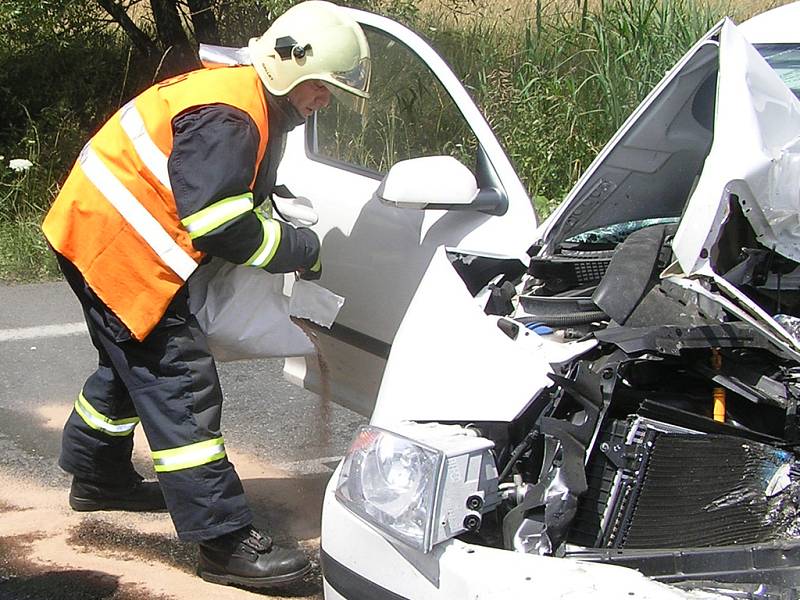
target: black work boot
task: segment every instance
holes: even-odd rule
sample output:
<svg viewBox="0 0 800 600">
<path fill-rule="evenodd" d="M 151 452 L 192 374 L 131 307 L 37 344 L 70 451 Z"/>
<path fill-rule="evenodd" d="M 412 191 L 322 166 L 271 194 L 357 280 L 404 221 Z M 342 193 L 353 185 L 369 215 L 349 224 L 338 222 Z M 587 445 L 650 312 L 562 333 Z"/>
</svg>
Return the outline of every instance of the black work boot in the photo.
<svg viewBox="0 0 800 600">
<path fill-rule="evenodd" d="M 116 510 L 140 512 L 147 511 L 155 512 L 167 510 L 159 484 L 155 482 L 146 482 L 138 480 L 133 480 L 128 484 L 120 486 L 104 486 L 74 477 L 72 483 L 69 495 L 69 506 L 76 511 Z"/>
<path fill-rule="evenodd" d="M 250 525 L 217 538 L 200 542 L 198 574 L 208 582 L 228 585 L 232 584 L 254 588 L 265 588 L 301 579 L 312 567 L 304 553 L 300 550 L 280 547 L 273 544 L 272 540 Z"/>
</svg>

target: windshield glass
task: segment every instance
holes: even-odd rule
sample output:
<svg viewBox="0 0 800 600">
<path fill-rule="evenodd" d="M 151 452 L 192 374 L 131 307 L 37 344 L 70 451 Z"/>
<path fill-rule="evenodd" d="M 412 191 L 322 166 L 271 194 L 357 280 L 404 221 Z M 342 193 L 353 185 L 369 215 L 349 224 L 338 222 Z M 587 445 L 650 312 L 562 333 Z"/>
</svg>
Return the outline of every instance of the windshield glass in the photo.
<svg viewBox="0 0 800 600">
<path fill-rule="evenodd" d="M 631 234 L 641 229 L 655 225 L 664 224 L 677 223 L 680 219 L 676 217 L 674 218 L 657 218 L 623 222 L 591 230 L 568 238 L 565 242 L 570 244 L 593 245 L 609 245 L 614 246 L 621 243 Z"/>
<path fill-rule="evenodd" d="M 800 98 L 800 44 L 757 44 L 755 47 L 770 65 L 779 75 L 786 85 Z"/>
</svg>

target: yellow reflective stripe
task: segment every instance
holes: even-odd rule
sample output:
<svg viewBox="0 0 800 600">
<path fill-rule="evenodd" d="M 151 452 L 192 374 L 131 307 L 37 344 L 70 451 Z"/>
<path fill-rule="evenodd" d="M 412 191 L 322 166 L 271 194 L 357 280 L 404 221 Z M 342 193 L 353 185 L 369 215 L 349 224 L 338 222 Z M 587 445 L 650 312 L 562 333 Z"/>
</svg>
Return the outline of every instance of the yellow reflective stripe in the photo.
<svg viewBox="0 0 800 600">
<path fill-rule="evenodd" d="M 151 248 L 184 282 L 198 266 L 192 258 L 167 232 L 163 227 L 145 208 L 139 201 L 108 168 L 88 143 L 79 156 L 80 167 L 90 181 L 120 214 L 142 237 Z"/>
<path fill-rule="evenodd" d="M 111 419 L 104 416 L 92 406 L 81 391 L 75 403 L 75 412 L 92 428 L 112 436 L 127 436 L 132 434 L 136 425 L 141 420 L 137 417 L 133 417 L 121 419 Z"/>
<path fill-rule="evenodd" d="M 220 459 L 226 456 L 223 437 L 175 448 L 152 452 L 152 456 L 156 472 L 168 472 L 200 466 Z"/>
<path fill-rule="evenodd" d="M 189 233 L 192 240 L 202 236 L 247 212 L 253 209 L 254 204 L 252 192 L 223 199 L 185 218 L 181 222 Z"/>
<path fill-rule="evenodd" d="M 263 233 L 263 239 L 261 244 L 258 249 L 244 264 L 257 267 L 262 267 L 268 264 L 272 259 L 276 253 L 281 241 L 281 230 L 279 222 L 272 219 L 268 219 L 261 215 L 259 211 L 255 213 L 262 223 Z"/>
<path fill-rule="evenodd" d="M 264 216 L 268 218 L 273 218 L 273 208 L 271 202 L 268 200 L 261 204 L 258 208 L 258 212 L 259 212 Z"/>
<path fill-rule="evenodd" d="M 312 272 L 317 272 L 321 270 L 321 256 L 318 256 L 317 260 L 316 261 L 313 266 L 311 266 L 309 270 Z"/>
</svg>

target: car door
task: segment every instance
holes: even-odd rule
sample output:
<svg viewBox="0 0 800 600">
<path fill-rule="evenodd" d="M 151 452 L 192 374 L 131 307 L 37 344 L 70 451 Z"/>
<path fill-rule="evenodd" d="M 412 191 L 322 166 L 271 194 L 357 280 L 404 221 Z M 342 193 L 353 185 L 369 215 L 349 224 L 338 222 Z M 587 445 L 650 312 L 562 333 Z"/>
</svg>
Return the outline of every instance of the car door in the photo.
<svg viewBox="0 0 800 600">
<path fill-rule="evenodd" d="M 537 222 L 525 189 L 488 124 L 448 65 L 421 37 L 393 20 L 355 9 L 351 12 L 362 25 L 371 47 L 372 63 L 371 97 L 366 117 L 334 102 L 289 135 L 277 180 L 295 194 L 311 201 L 319 219 L 313 227 L 322 241 L 322 277 L 318 283 L 346 299 L 333 328 L 316 331 L 319 357 L 287 359 L 286 378 L 365 414 L 371 410 L 395 333 L 434 252 L 440 246 L 464 248 L 481 255 L 524 256 Z M 503 199 L 503 207 L 492 214 L 473 209 L 464 210 L 399 208 L 382 203 L 376 194 L 388 170 L 399 160 L 438 155 L 452 155 L 471 170 L 481 188 L 494 187 Z"/>
</svg>

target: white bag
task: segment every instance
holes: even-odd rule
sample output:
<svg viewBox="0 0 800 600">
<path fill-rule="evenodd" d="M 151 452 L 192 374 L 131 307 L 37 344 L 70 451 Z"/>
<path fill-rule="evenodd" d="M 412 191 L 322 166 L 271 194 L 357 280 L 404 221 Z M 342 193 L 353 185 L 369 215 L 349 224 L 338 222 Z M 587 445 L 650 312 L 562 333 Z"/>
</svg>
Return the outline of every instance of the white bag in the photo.
<svg viewBox="0 0 800 600">
<path fill-rule="evenodd" d="M 188 281 L 190 309 L 196 317 L 202 329 L 206 333 L 211 351 L 215 359 L 222 362 L 245 359 L 266 358 L 277 358 L 314 354 L 315 349 L 311 341 L 301 328 L 291 321 L 289 314 L 289 298 L 283 294 L 284 275 L 269 273 L 261 269 L 233 264 L 216 258 L 198 268 Z"/>
</svg>

